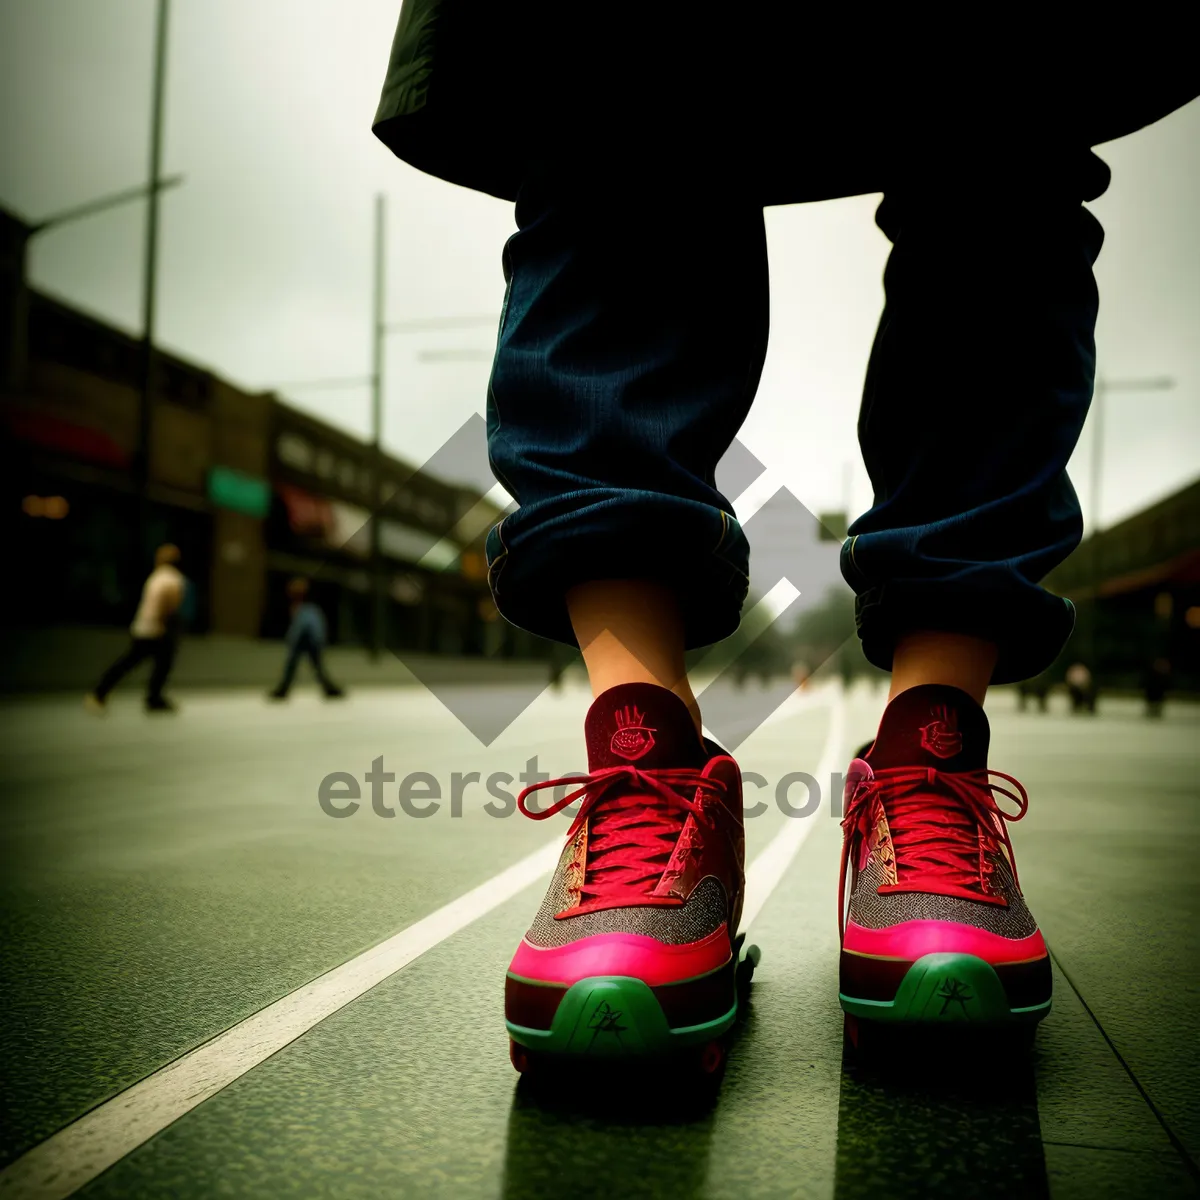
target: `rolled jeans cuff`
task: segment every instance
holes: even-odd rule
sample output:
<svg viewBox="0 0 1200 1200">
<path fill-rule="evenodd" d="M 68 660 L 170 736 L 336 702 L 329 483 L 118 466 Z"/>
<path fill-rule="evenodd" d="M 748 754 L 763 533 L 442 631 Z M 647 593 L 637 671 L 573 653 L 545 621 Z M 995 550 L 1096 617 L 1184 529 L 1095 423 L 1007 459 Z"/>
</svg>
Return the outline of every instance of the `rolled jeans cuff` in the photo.
<svg viewBox="0 0 1200 1200">
<path fill-rule="evenodd" d="M 643 579 L 663 584 L 677 595 L 688 650 L 717 642 L 735 632 L 748 587 L 748 542 L 734 515 L 704 503 L 659 493 L 613 489 L 575 491 L 516 510 L 491 529 L 486 540 L 489 585 L 498 610 L 509 622 L 542 637 L 577 646 L 565 601 L 567 590 L 586 582 L 617 579 Z"/>
<path fill-rule="evenodd" d="M 959 633 L 994 642 L 999 652 L 992 684 L 1015 683 L 1042 673 L 1057 659 L 1076 624 L 1073 602 L 1045 590 L 1003 563 L 965 564 L 955 573 L 935 578 L 892 577 L 876 585 L 862 569 L 866 536 L 846 539 L 841 552 L 841 573 L 856 591 L 855 620 L 865 657 L 875 666 L 890 671 L 896 641 L 906 633 L 923 630 Z"/>
</svg>

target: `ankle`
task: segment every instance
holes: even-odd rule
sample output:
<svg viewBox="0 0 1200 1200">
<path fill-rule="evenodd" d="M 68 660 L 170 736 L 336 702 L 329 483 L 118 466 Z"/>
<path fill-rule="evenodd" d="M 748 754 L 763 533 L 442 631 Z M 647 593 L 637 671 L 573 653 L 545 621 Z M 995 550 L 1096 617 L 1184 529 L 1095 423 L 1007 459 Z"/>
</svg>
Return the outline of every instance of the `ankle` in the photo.
<svg viewBox="0 0 1200 1200">
<path fill-rule="evenodd" d="M 700 711 L 686 674 L 682 620 L 674 594 L 661 584 L 645 580 L 602 580 L 579 585 L 568 592 L 566 601 L 594 696 L 626 683 L 648 683 L 671 690 L 687 707 L 699 732 L 701 726 Z"/>
<path fill-rule="evenodd" d="M 997 661 L 998 648 L 994 643 L 968 635 L 936 631 L 914 631 L 904 635 L 898 640 L 893 654 L 892 681 L 888 699 L 889 703 L 902 693 L 918 686 L 937 684 L 956 688 L 966 693 L 978 704 L 982 704 Z"/>
<path fill-rule="evenodd" d="M 657 676 L 637 660 L 614 661 L 614 656 L 609 656 L 595 666 L 588 665 L 588 676 L 593 698 L 597 698 L 614 687 L 632 683 L 643 683 L 661 687 L 671 692 L 685 704 L 698 732 L 702 734 L 702 723 L 700 707 L 685 673 L 674 680 Z"/>
</svg>

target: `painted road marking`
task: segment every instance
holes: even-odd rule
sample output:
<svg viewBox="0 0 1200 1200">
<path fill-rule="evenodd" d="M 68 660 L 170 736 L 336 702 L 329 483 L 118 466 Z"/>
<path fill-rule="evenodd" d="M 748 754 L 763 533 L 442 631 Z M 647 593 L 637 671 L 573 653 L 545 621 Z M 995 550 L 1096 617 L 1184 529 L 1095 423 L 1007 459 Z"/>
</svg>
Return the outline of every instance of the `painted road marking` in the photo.
<svg viewBox="0 0 1200 1200">
<path fill-rule="evenodd" d="M 758 855 L 747 870 L 746 890 L 742 918 L 742 929 L 749 929 L 761 911 L 764 904 L 781 880 L 803 844 L 823 815 L 823 804 L 811 816 L 785 820 L 782 828 Z M 840 691 L 833 696 L 830 711 L 829 726 L 821 759 L 814 775 L 824 793 L 834 772 L 845 768 L 841 758 L 845 733 L 845 701 Z"/>
<path fill-rule="evenodd" d="M 0 1195 L 55 1200 L 69 1195 L 163 1129 L 315 1026 L 450 936 L 469 925 L 553 870 L 563 847 L 558 838 L 491 879 L 367 951 L 278 1000 L 102 1104 L 35 1147 L 0 1172 Z"/>
<path fill-rule="evenodd" d="M 556 839 L 503 872 L 360 955 L 308 983 L 170 1063 L 68 1125 L 0 1171 L 0 1196 L 34 1200 L 62 1200 L 216 1093 L 428 951 L 553 871 L 563 844 Z M 820 815 L 788 821 L 748 868 L 743 926 L 748 928 L 786 872 Z M 816 778 L 825 782 L 839 765 L 844 729 L 844 702 L 840 693 L 832 698 L 830 725 Z"/>
</svg>

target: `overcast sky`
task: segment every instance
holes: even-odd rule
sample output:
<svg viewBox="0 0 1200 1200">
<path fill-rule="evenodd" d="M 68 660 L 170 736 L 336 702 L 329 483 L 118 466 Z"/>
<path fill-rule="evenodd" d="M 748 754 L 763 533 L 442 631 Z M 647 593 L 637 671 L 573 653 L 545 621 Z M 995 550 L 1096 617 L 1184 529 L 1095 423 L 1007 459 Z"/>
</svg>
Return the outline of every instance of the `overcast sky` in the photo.
<svg viewBox="0 0 1200 1200">
<path fill-rule="evenodd" d="M 162 343 L 247 388 L 367 373 L 369 361 L 372 205 L 377 190 L 389 195 L 388 305 L 391 319 L 498 312 L 503 292 L 499 252 L 512 227 L 511 206 L 422 176 L 390 156 L 369 131 L 387 59 L 399 0 L 172 0 L 165 171 L 186 173 L 186 186 L 164 197 L 159 330 Z M 1114 170 L 1114 184 L 1093 207 L 1108 233 L 1098 268 L 1102 301 L 1098 336 L 1100 372 L 1113 379 L 1169 375 L 1177 381 L 1173 392 L 1109 397 L 1102 518 L 1107 524 L 1200 475 L 1200 102 L 1158 124 L 1099 151 Z M 814 511 L 840 506 L 844 463 L 854 461 L 852 507 L 866 508 L 870 494 L 854 440 L 855 414 L 866 358 L 881 304 L 886 242 L 872 222 L 877 196 L 769 210 L 773 327 L 763 386 L 741 437 L 771 471 Z M 32 219 L 146 178 L 153 0 L 0 0 L 0 203 Z M 471 414 L 484 408 L 487 361 L 420 362 L 421 350 L 490 350 L 491 329 L 393 337 L 389 342 L 386 442 L 395 453 L 419 463 Z M 45 234 L 31 251 L 33 283 L 134 332 L 138 328 L 143 209 L 136 205 Z M 368 394 L 362 390 L 294 391 L 289 400 L 361 435 L 367 431 Z M 1071 470 L 1086 511 L 1090 510 L 1087 430 Z"/>
</svg>

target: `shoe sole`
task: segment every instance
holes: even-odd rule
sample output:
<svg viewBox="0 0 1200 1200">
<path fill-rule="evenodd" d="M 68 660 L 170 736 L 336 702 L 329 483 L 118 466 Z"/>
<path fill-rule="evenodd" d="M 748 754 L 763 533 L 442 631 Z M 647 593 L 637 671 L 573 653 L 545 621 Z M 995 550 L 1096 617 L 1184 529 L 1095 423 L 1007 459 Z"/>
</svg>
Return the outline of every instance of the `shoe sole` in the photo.
<svg viewBox="0 0 1200 1200">
<path fill-rule="evenodd" d="M 1049 959 L 1044 959 L 1032 964 L 1018 964 L 1043 970 L 1046 980 L 1044 1000 L 1014 1006 L 1004 983 L 994 967 L 983 959 L 970 954 L 934 953 L 919 958 L 908 967 L 891 1000 L 859 998 L 839 992 L 840 1005 L 848 1015 L 862 1021 L 919 1026 L 984 1025 L 994 1026 L 1036 1024 L 1049 1013 L 1052 1001 L 1049 992 Z"/>
<path fill-rule="evenodd" d="M 524 1072 L 536 1057 L 555 1060 L 637 1060 L 657 1058 L 700 1050 L 705 1071 L 715 1071 L 725 1056 L 715 1045 L 733 1025 L 760 954 L 756 945 L 743 949 L 744 934 L 738 938 L 731 963 L 708 976 L 654 988 L 634 976 L 596 976 L 580 980 L 566 989 L 510 975 L 507 980 L 525 990 L 545 990 L 547 1008 L 554 1006 L 547 1028 L 536 1028 L 506 1019 L 514 1066 Z M 671 1024 L 668 1009 L 677 1015 L 702 992 L 711 1011 L 715 979 L 727 975 L 717 1016 L 694 1024 Z"/>
</svg>

